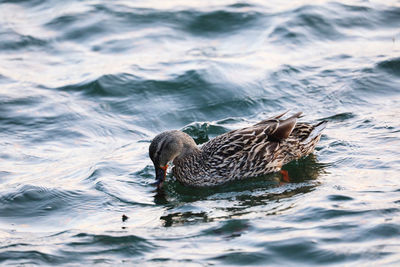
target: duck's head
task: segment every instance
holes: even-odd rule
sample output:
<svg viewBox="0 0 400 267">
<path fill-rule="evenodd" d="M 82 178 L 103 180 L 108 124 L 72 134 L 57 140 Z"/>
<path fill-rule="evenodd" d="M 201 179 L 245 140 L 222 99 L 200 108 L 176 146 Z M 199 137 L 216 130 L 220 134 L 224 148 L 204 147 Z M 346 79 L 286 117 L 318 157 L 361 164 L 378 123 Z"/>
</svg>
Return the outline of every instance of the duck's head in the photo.
<svg viewBox="0 0 400 267">
<path fill-rule="evenodd" d="M 157 188 L 161 188 L 166 177 L 167 172 L 168 164 L 176 159 L 182 158 L 189 153 L 193 151 L 198 149 L 194 141 L 190 136 L 183 132 L 174 130 L 175 131 L 167 131 L 160 134 L 155 137 L 152 141 L 149 148 L 149 155 L 155 167 L 156 181 Z"/>
</svg>

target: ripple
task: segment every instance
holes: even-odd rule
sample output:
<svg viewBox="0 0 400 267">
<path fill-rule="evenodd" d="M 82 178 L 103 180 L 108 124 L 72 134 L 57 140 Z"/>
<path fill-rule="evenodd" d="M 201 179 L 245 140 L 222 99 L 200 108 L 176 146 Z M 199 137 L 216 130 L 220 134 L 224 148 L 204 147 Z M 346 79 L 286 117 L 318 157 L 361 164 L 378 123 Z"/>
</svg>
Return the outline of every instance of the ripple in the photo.
<svg viewBox="0 0 400 267">
<path fill-rule="evenodd" d="M 0 263 L 11 264 L 21 264 L 25 265 L 26 264 L 30 265 L 43 264 L 60 264 L 70 261 L 64 257 L 41 252 L 36 250 L 27 251 L 23 251 L 10 251 L 0 252 Z"/>
<path fill-rule="evenodd" d="M 322 120 L 336 121 L 343 122 L 341 121 L 346 121 L 352 119 L 356 117 L 356 115 L 350 112 L 344 112 L 346 113 L 341 113 L 333 115 L 332 116 L 323 118 Z"/>
<path fill-rule="evenodd" d="M 203 231 L 204 235 L 220 235 L 229 240 L 230 239 L 232 238 L 241 236 L 242 233 L 248 230 L 251 230 L 251 225 L 249 221 L 247 220 L 230 220 L 223 222 L 217 227 Z"/>
<path fill-rule="evenodd" d="M 151 8 L 133 8 L 126 5 L 120 4 L 113 5 L 109 4 L 84 5 L 85 12 L 78 12 L 66 14 L 57 17 L 46 23 L 46 27 L 50 29 L 56 30 L 62 34 L 58 39 L 79 42 L 89 42 L 110 33 L 115 33 L 115 29 L 134 30 L 158 29 L 169 30 L 182 31 L 192 35 L 199 35 L 204 36 L 221 34 L 225 35 L 255 25 L 261 14 L 257 12 L 240 12 L 240 7 L 232 7 L 230 11 L 226 10 L 220 10 L 201 12 L 189 9 L 184 9 L 172 12 L 167 10 L 162 10 Z M 120 37 L 108 42 L 108 52 L 114 51 L 117 52 L 117 47 L 124 47 L 129 50 L 124 40 L 121 44 Z M 100 46 L 96 46 L 95 51 L 103 50 Z M 135 43 L 135 39 L 130 39 L 130 44 Z"/>
<path fill-rule="evenodd" d="M 217 2 L 197 1 L 67 1 L 1 1 L 4 11 L 0 20 L 0 263 L 6 265 L 149 265 L 176 266 L 199 265 L 280 265 L 395 265 L 399 262 L 398 225 L 399 205 L 398 190 L 399 76 L 399 40 L 400 8 L 395 0 L 378 3 L 359 1 L 306 3 L 299 1 L 245 3 L 232 1 Z M 151 137 L 166 129 L 182 129 L 200 144 L 228 131 L 250 125 L 261 119 L 288 109 L 304 111 L 304 121 L 329 121 L 315 153 L 282 167 L 289 172 L 290 182 L 284 181 L 280 172 L 210 188 L 186 188 L 169 175 L 163 191 L 154 192 L 154 167 L 147 154 Z M 130 218 L 121 221 L 122 214 Z"/>
<path fill-rule="evenodd" d="M 71 92 L 76 91 L 81 93 L 86 96 L 100 97 L 109 96 L 122 96 L 124 92 L 116 90 L 118 88 L 110 88 L 110 82 L 118 83 L 119 79 L 118 76 L 112 75 L 105 75 L 93 81 L 80 83 L 75 85 L 67 85 L 56 89 L 63 91 Z"/>
<path fill-rule="evenodd" d="M 206 142 L 210 140 L 209 136 L 210 136 L 214 137 L 222 134 L 228 132 L 228 131 L 229 130 L 224 127 L 217 125 L 211 124 L 206 122 L 204 123 L 195 122 L 183 128 L 182 131 L 188 134 L 194 139 L 197 144 L 201 144 Z"/>
<path fill-rule="evenodd" d="M 305 6 L 284 13 L 287 18 L 283 23 L 279 23 L 274 29 L 269 36 L 274 43 L 284 44 L 288 42 L 299 45 L 301 44 L 305 45 L 311 41 L 321 40 L 337 40 L 346 36 L 336 29 L 335 23 L 330 20 L 329 11 L 318 6 Z"/>
<path fill-rule="evenodd" d="M 221 264 L 234 265 L 257 265 L 265 263 L 267 259 L 269 263 L 270 262 L 271 256 L 270 254 L 261 252 L 228 252 L 223 255 L 217 256 L 219 257 L 212 258 L 209 260 L 218 261 L 220 265 Z"/>
<path fill-rule="evenodd" d="M 354 200 L 353 198 L 348 196 L 342 195 L 331 195 L 327 197 L 329 198 L 328 199 L 331 201 L 349 201 Z"/>
<path fill-rule="evenodd" d="M 380 11 L 380 21 L 381 25 L 385 27 L 389 27 L 389 26 L 397 28 L 397 26 L 400 22 L 400 7 L 395 7 L 387 6 L 387 7 Z"/>
<path fill-rule="evenodd" d="M 71 208 L 75 209 L 79 207 L 84 207 L 97 200 L 98 198 L 80 191 L 69 191 L 26 185 L 25 185 L 12 192 L 4 193 L 0 195 L 0 213 L 2 218 L 15 218 L 40 217 L 71 209 Z"/>
<path fill-rule="evenodd" d="M 334 11 L 335 19 L 334 18 L 335 23 L 341 27 L 346 28 L 373 28 L 376 22 L 370 19 L 376 15 L 376 14 L 374 9 L 367 6 L 359 5 L 355 5 L 339 3 L 330 3 L 335 8 L 339 8 L 339 10 Z"/>
<path fill-rule="evenodd" d="M 91 255 L 101 255 L 104 257 L 105 255 L 122 254 L 120 255 L 131 256 L 136 257 L 144 254 L 147 252 L 157 248 L 157 247 L 149 241 L 140 237 L 133 235 L 98 235 L 94 234 L 80 233 L 74 237 L 75 241 L 66 244 L 70 249 L 65 249 L 61 252 L 69 257 L 78 256 L 82 254 Z"/>
<path fill-rule="evenodd" d="M 376 99 L 372 98 L 371 100 L 371 96 L 376 96 L 374 97 L 379 98 L 380 96 L 389 94 L 392 95 L 397 95 L 398 92 L 397 83 L 392 81 L 389 82 L 387 75 L 382 75 L 378 74 L 372 75 L 364 75 L 359 78 L 354 80 L 353 83 L 355 88 L 359 93 L 359 98 L 364 100 L 366 102 L 370 102 L 374 103 Z M 388 71 L 388 68 L 386 64 L 383 64 L 384 67 L 378 67 L 381 69 L 385 69 L 385 71 Z M 394 73 L 390 70 L 391 74 Z M 373 71 L 377 71 L 376 69 Z"/>
<path fill-rule="evenodd" d="M 377 67 L 385 71 L 398 77 L 400 77 L 400 58 L 392 58 L 394 59 L 389 59 L 381 62 L 377 64 Z"/>
<path fill-rule="evenodd" d="M 73 140 L 84 136 L 81 132 L 71 128 L 67 128 L 68 126 L 72 126 L 72 122 L 78 120 L 77 116 L 69 113 L 65 113 L 59 115 L 37 116 L 29 114 L 24 115 L 14 114 L 12 116 L 2 117 L 0 116 L 1 125 L 0 130 L 3 134 L 7 134 L 11 135 L 15 138 L 23 139 L 28 141 L 40 143 L 63 139 L 68 140 Z M 59 128 L 62 124 L 65 128 Z"/>
<path fill-rule="evenodd" d="M 251 27 L 252 23 L 256 23 L 257 19 L 260 18 L 261 14 L 254 12 L 228 12 L 224 10 L 219 10 L 217 11 L 209 12 L 205 14 L 191 14 L 191 21 L 187 25 L 187 31 L 193 34 L 203 35 L 222 34 L 226 34 L 231 33 L 237 30 L 246 28 Z"/>
<path fill-rule="evenodd" d="M 240 110 L 252 110 L 263 104 L 264 99 L 259 99 L 246 96 L 247 92 L 243 90 L 232 90 L 231 86 L 215 84 L 209 81 L 207 74 L 199 70 L 189 70 L 182 74 L 165 80 L 154 80 L 142 79 L 136 76 L 124 73 L 112 75 L 105 75 L 93 81 L 57 88 L 58 90 L 71 93 L 78 92 L 82 96 L 92 98 L 101 99 L 107 108 L 106 112 L 114 114 L 131 115 L 141 113 L 144 108 L 151 107 L 151 112 L 145 120 L 137 122 L 142 126 L 154 127 L 155 125 L 150 122 L 165 124 L 164 128 L 179 128 L 184 125 L 194 121 L 199 121 L 207 119 L 220 119 L 222 114 L 229 111 L 232 115 L 240 113 Z M 137 105 L 131 105 L 134 101 Z"/>
<path fill-rule="evenodd" d="M 332 209 L 326 208 L 312 207 L 314 208 L 305 209 L 302 213 L 305 215 L 297 217 L 296 221 L 301 222 L 320 220 L 325 219 L 329 219 L 345 217 L 352 216 L 354 217 L 367 214 L 372 212 L 373 211 L 364 210 L 360 210 Z M 310 218 L 309 214 L 313 214 L 312 218 L 311 216 Z"/>
<path fill-rule="evenodd" d="M 36 49 L 44 49 L 48 46 L 48 42 L 39 38 L 32 36 L 19 34 L 15 32 L 8 32 L 6 33 L 0 33 L 0 50 L 7 51 L 29 50 Z"/>
<path fill-rule="evenodd" d="M 391 239 L 400 234 L 400 226 L 399 224 L 389 223 L 382 223 L 380 224 L 364 230 L 360 235 L 360 239 L 363 241 L 368 240 L 387 238 Z"/>
<path fill-rule="evenodd" d="M 284 254 L 290 254 L 290 262 L 297 262 L 305 264 L 323 264 L 338 263 L 355 260 L 359 259 L 362 255 L 361 253 L 353 252 L 343 252 L 327 249 L 321 248 L 317 242 L 311 239 L 305 238 L 291 238 L 293 239 L 282 240 L 265 244 L 267 250 L 274 255 L 274 258 L 282 258 Z"/>
</svg>

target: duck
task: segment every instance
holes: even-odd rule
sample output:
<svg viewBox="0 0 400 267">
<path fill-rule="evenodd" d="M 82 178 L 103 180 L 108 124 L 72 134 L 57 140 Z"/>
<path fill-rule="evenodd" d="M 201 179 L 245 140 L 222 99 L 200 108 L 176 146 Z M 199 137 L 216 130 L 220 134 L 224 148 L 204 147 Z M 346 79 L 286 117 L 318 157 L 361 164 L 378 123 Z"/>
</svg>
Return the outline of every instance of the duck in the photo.
<svg viewBox="0 0 400 267">
<path fill-rule="evenodd" d="M 149 147 L 149 156 L 153 163 L 155 171 L 157 189 L 161 189 L 166 179 L 168 166 L 173 163 L 172 174 L 179 182 L 186 186 L 201 187 L 216 186 L 236 180 L 241 180 L 252 177 L 256 177 L 279 171 L 283 165 L 306 156 L 314 151 L 316 145 L 320 139 L 322 132 L 326 128 L 327 121 L 322 121 L 315 124 L 296 121 L 303 115 L 301 111 L 285 119 L 281 119 L 288 113 L 284 113 L 268 118 L 250 126 L 230 131 L 214 138 L 199 147 L 190 135 L 178 130 L 171 130 L 163 132 L 154 137 Z"/>
</svg>

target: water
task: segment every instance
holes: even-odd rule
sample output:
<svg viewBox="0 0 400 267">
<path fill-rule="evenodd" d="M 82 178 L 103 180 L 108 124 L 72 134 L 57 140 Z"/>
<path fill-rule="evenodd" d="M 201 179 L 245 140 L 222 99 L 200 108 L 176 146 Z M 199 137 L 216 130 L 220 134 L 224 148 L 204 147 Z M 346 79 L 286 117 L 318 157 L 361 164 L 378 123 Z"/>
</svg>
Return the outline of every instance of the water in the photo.
<svg viewBox="0 0 400 267">
<path fill-rule="evenodd" d="M 217 1 L 44 1 L 0 1 L 0 263 L 6 265 L 104 265 L 141 264 L 155 266 L 250 265 L 278 266 L 287 265 L 400 265 L 400 119 L 400 1 Z M 207 189 L 185 188 L 169 176 L 163 195 L 153 192 L 154 170 L 147 154 L 150 141 L 157 133 L 169 129 L 183 129 L 201 143 L 229 130 L 245 126 L 288 109 L 305 113 L 304 121 L 328 120 L 329 124 L 314 154 L 285 166 L 293 182 L 284 184 L 279 173 Z M 130 218 L 122 222 L 123 214 Z"/>
</svg>

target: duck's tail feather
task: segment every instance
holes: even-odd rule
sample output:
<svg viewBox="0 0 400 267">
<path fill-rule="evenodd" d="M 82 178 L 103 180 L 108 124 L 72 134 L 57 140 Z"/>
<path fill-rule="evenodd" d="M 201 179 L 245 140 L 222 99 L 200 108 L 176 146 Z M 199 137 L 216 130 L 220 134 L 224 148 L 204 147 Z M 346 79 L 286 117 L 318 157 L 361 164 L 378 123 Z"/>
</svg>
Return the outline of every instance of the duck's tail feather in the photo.
<svg viewBox="0 0 400 267">
<path fill-rule="evenodd" d="M 288 110 L 278 115 L 270 117 L 255 124 L 255 126 L 262 125 L 269 122 L 273 120 L 278 120 L 289 112 L 291 110 Z M 282 120 L 280 120 L 280 122 L 289 120 L 293 118 L 301 118 L 302 116 L 302 112 L 298 112 L 286 119 Z"/>
<path fill-rule="evenodd" d="M 274 116 L 271 117 L 263 121 L 278 119 L 279 119 L 288 113 L 291 110 L 288 110 L 278 115 Z M 301 112 L 297 112 L 299 113 L 296 113 L 288 118 L 289 119 L 294 117 L 299 118 L 301 118 L 303 113 Z"/>
<path fill-rule="evenodd" d="M 303 117 L 303 112 L 298 112 L 296 113 L 288 118 L 289 119 L 285 119 L 288 120 L 294 118 L 298 119 L 299 118 Z"/>
<path fill-rule="evenodd" d="M 296 125 L 297 119 L 296 117 L 291 117 L 289 118 L 284 120 L 280 120 L 275 131 L 270 134 L 270 138 L 272 138 L 276 140 L 280 140 L 285 139 L 290 135 Z"/>
<path fill-rule="evenodd" d="M 278 115 L 272 117 L 266 120 L 279 119 L 280 118 L 289 112 L 291 110 L 288 110 Z"/>
<path fill-rule="evenodd" d="M 307 138 L 301 142 L 305 144 L 310 142 L 315 138 L 320 135 L 322 131 L 326 128 L 328 122 L 326 121 L 322 121 L 315 125 L 314 126 L 313 130 L 312 130 Z"/>
<path fill-rule="evenodd" d="M 286 119 L 282 120 L 279 120 L 278 125 L 275 131 L 271 133 L 270 138 L 277 140 L 280 140 L 288 138 L 288 137 L 292 132 L 295 127 L 297 120 L 302 114 L 302 112 L 299 112 L 295 114 Z"/>
</svg>

